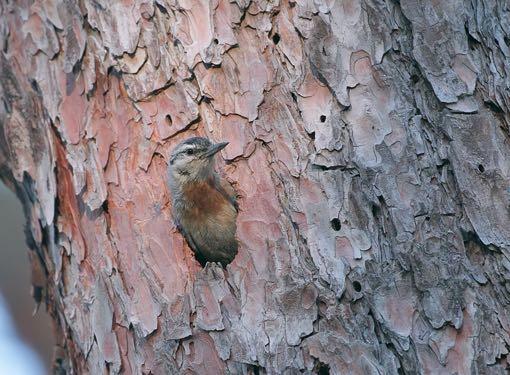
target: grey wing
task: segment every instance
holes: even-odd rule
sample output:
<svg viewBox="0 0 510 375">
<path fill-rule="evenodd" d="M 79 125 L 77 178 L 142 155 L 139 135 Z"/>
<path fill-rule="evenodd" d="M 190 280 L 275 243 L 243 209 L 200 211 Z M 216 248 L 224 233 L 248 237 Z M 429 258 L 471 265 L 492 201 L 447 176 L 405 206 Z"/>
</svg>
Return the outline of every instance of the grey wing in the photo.
<svg viewBox="0 0 510 375">
<path fill-rule="evenodd" d="M 191 234 L 176 220 L 175 222 L 177 227 L 177 228 L 184 237 L 195 255 L 195 258 L 204 266 L 206 262 L 206 261 L 202 256 L 198 247 Z"/>
<path fill-rule="evenodd" d="M 175 222 L 176 226 L 179 231 L 185 238 L 189 245 L 195 253 L 198 249 L 195 242 L 190 234 L 185 229 L 176 219 Z"/>
</svg>

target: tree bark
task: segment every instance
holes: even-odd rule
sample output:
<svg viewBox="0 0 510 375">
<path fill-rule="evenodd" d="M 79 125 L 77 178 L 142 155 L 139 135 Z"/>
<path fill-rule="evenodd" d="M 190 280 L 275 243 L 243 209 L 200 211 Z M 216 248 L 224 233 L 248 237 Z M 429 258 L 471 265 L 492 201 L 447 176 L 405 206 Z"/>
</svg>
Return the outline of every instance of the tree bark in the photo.
<svg viewBox="0 0 510 375">
<path fill-rule="evenodd" d="M 505 1 L 489 0 L 361 0 L 325 1 L 167 0 L 83 1 L 29 0 L 0 3 L 0 169 L 2 177 L 21 198 L 27 219 L 26 231 L 33 273 L 34 297 L 48 308 L 54 320 L 58 344 L 54 371 L 73 373 L 208 373 L 430 374 L 507 373 L 510 342 L 510 9 Z M 225 271 L 214 264 L 201 268 L 171 220 L 165 163 L 173 146 L 193 134 L 231 143 L 222 153 L 220 169 L 241 196 L 237 230 L 241 250 Z"/>
</svg>

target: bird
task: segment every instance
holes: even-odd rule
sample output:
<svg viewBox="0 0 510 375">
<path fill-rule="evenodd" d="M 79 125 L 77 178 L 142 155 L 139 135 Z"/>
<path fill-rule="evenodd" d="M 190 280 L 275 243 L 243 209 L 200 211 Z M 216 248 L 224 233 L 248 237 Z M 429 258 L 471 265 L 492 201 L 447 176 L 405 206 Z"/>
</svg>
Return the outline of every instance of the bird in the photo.
<svg viewBox="0 0 510 375">
<path fill-rule="evenodd" d="M 185 238 L 199 263 L 204 266 L 209 262 L 218 262 L 225 268 L 227 264 L 232 262 L 238 251 L 238 245 L 236 237 L 236 222 L 238 211 L 237 197 L 231 185 L 214 171 L 214 156 L 228 145 L 228 142 L 214 143 L 204 137 L 192 137 L 183 141 L 176 146 L 171 153 L 168 165 L 168 183 L 171 195 L 172 215 L 177 228 Z"/>
</svg>

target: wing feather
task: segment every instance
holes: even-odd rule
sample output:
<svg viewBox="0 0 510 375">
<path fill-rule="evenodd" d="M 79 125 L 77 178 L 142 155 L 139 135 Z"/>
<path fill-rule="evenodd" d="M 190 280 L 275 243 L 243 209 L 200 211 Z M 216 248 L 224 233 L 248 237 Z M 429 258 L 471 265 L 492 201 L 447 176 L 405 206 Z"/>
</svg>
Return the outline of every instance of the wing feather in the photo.
<svg viewBox="0 0 510 375">
<path fill-rule="evenodd" d="M 177 221 L 175 221 L 177 228 L 186 240 L 189 246 L 192 250 L 198 262 L 203 266 L 205 266 L 206 260 L 202 255 L 191 234 Z"/>
</svg>

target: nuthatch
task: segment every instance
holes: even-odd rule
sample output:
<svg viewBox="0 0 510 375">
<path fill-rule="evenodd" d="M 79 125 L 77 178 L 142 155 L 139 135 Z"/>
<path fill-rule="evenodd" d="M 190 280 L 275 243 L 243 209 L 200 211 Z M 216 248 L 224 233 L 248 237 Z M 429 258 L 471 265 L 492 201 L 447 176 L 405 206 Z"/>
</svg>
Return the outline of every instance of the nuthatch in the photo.
<svg viewBox="0 0 510 375">
<path fill-rule="evenodd" d="M 218 176 L 214 171 L 214 155 L 224 148 L 229 142 L 213 144 L 207 138 L 194 137 L 181 142 L 171 153 L 168 170 L 168 181 L 172 197 L 172 205 L 174 221 L 195 254 L 196 259 L 204 266 L 208 262 L 220 262 L 224 267 L 233 260 L 237 253 L 238 245 L 235 237 L 236 231 L 236 220 L 238 208 L 234 191 L 230 184 Z"/>
</svg>

